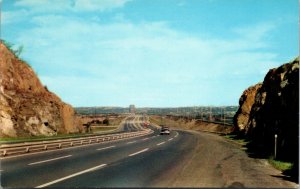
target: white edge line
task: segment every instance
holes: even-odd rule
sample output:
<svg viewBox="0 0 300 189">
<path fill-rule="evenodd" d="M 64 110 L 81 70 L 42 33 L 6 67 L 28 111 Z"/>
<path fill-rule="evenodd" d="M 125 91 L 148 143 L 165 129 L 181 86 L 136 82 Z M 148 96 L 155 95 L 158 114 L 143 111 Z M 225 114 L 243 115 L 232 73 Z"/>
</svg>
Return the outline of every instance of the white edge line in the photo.
<svg viewBox="0 0 300 189">
<path fill-rule="evenodd" d="M 166 142 L 162 142 L 157 144 L 158 146 L 164 144 Z"/>
<path fill-rule="evenodd" d="M 148 138 L 143 138 L 145 139 L 141 139 L 144 141 L 150 139 Z"/>
<path fill-rule="evenodd" d="M 39 164 L 43 163 L 57 160 L 70 157 L 73 155 L 66 155 L 68 156 L 64 156 L 55 158 L 42 161 L 34 162 L 35 163 L 30 163 L 27 165 L 32 165 Z"/>
<path fill-rule="evenodd" d="M 176 134 L 174 137 L 177 137 L 179 135 L 177 131 Z"/>
<path fill-rule="evenodd" d="M 101 164 L 101 165 L 90 168 L 83 171 L 81 171 L 77 173 L 61 178 L 47 183 L 34 187 L 37 188 L 43 188 L 56 183 L 66 180 L 70 178 L 75 177 L 82 174 L 93 171 L 97 169 L 101 168 L 107 165 L 108 164 Z"/>
<path fill-rule="evenodd" d="M 145 148 L 147 149 L 144 149 L 140 151 L 133 153 L 127 156 L 133 156 L 144 152 L 149 150 L 149 148 Z"/>
<path fill-rule="evenodd" d="M 172 139 L 174 138 L 170 138 L 170 139 L 167 140 L 169 141 L 174 140 Z"/>
<path fill-rule="evenodd" d="M 97 149 L 95 149 L 99 151 L 112 148 L 117 147 L 115 146 L 111 146 L 107 147 Z"/>
</svg>

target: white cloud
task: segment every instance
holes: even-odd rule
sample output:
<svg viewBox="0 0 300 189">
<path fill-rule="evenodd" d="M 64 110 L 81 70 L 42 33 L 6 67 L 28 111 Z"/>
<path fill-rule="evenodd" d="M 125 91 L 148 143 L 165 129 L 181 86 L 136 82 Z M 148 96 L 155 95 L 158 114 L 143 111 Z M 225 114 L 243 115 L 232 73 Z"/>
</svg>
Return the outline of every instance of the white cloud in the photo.
<svg viewBox="0 0 300 189">
<path fill-rule="evenodd" d="M 104 102 L 101 96 L 108 96 L 120 103 L 126 99 L 136 99 L 137 103 L 154 104 L 153 95 L 162 101 L 172 98 L 178 98 L 185 95 L 185 99 L 181 99 L 180 104 L 184 105 L 187 100 L 199 98 L 204 103 L 212 98 L 213 94 L 231 90 L 234 95 L 229 98 L 238 99 L 240 92 L 249 85 L 249 81 L 253 82 L 262 80 L 268 69 L 279 65 L 275 60 L 276 54 L 259 50 L 269 46 L 263 39 L 273 28 L 263 29 L 259 26 L 253 26 L 252 32 L 256 34 L 255 41 L 240 29 L 235 29 L 241 33 L 233 39 L 203 38 L 189 35 L 185 33 L 174 30 L 164 22 L 136 24 L 128 22 L 121 22 L 105 24 L 79 19 L 70 20 L 62 16 L 49 15 L 36 17 L 32 20 L 37 26 L 19 34 L 18 44 L 24 44 L 27 49 L 27 57 L 42 77 L 45 83 L 65 100 L 75 105 L 85 105 L 76 103 L 79 95 L 83 96 L 88 92 L 93 94 L 83 103 L 94 102 L 100 104 L 112 105 L 113 100 L 108 99 Z M 73 99 L 72 94 L 76 94 Z"/>
<path fill-rule="evenodd" d="M 70 0 L 20 0 L 15 2 L 15 6 L 26 8 L 34 12 L 44 12 L 53 11 L 51 12 L 60 11 L 68 11 L 71 7 L 71 5 L 72 1 Z"/>
<path fill-rule="evenodd" d="M 268 35 L 270 31 L 274 30 L 276 28 L 276 24 L 271 22 L 266 22 L 268 23 L 261 23 L 254 25 L 242 27 L 237 28 L 233 29 L 234 32 L 242 36 L 247 38 L 253 42 L 257 42 L 264 38 Z"/>
<path fill-rule="evenodd" d="M 76 11 L 105 11 L 110 10 L 116 8 L 121 8 L 128 2 L 132 0 L 20 0 L 15 2 L 15 6 L 26 8 L 33 12 L 44 12 L 42 13 L 49 12 L 57 12 Z"/>
<path fill-rule="evenodd" d="M 123 7 L 127 2 L 132 1 L 130 0 L 76 0 L 74 8 L 77 10 L 82 11 L 100 11 L 111 10 L 111 9 Z"/>
<path fill-rule="evenodd" d="M 1 18 L 2 20 L 1 21 L 3 25 L 1 26 L 3 27 L 5 25 L 16 22 L 19 22 L 25 19 L 24 18 L 29 15 L 29 12 L 27 10 L 21 9 L 22 10 L 14 11 L 2 11 Z"/>
</svg>

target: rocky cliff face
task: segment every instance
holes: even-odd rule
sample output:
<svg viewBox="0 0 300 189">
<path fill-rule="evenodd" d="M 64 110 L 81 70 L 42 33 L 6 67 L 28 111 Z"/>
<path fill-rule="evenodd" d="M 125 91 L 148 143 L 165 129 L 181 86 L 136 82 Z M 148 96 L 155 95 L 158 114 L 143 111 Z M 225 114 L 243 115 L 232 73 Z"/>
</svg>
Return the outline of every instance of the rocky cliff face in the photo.
<svg viewBox="0 0 300 189">
<path fill-rule="evenodd" d="M 0 43 L 0 137 L 12 137 L 29 136 L 46 135 L 50 136 L 59 133 L 71 133 L 78 132 L 81 130 L 80 126 L 77 126 L 75 122 L 74 111 L 71 106 L 61 101 L 59 97 L 52 93 L 45 87 L 43 86 L 30 66 L 16 57 L 3 43 Z"/>
<path fill-rule="evenodd" d="M 251 87 L 244 92 L 240 99 L 240 107 L 235 116 L 234 121 L 236 127 L 250 139 L 251 139 L 256 146 L 260 146 L 268 154 L 273 154 L 275 141 L 275 133 L 278 137 L 278 158 L 286 160 L 293 160 L 298 161 L 299 129 L 299 58 L 298 58 L 291 62 L 270 70 L 265 77 L 263 83 Z"/>
<path fill-rule="evenodd" d="M 234 117 L 234 124 L 236 128 L 237 129 L 244 133 L 248 133 L 249 127 L 249 119 L 251 110 L 253 105 L 255 101 L 255 97 L 257 93 L 257 91 L 261 88 L 262 84 L 261 85 L 260 83 L 253 86 L 252 86 L 245 90 L 239 100 L 239 108 L 237 112 Z"/>
</svg>

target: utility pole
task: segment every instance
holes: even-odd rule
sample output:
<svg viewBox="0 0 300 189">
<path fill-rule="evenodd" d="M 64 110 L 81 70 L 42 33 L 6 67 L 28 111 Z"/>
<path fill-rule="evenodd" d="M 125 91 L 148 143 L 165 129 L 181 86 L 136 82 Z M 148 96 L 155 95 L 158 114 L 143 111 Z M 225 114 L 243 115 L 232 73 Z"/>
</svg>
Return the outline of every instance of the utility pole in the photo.
<svg viewBox="0 0 300 189">
<path fill-rule="evenodd" d="M 203 108 L 202 106 L 200 110 L 201 112 L 201 121 L 203 121 Z"/>
<path fill-rule="evenodd" d="M 275 141 L 274 152 L 274 159 L 278 158 L 277 157 L 277 137 L 278 137 L 276 133 L 274 136 L 275 137 Z"/>
<path fill-rule="evenodd" d="M 211 122 L 212 120 L 212 107 L 210 105 L 210 113 L 209 118 Z"/>
<path fill-rule="evenodd" d="M 223 126 L 225 126 L 225 108 L 224 106 L 223 113 Z"/>
</svg>

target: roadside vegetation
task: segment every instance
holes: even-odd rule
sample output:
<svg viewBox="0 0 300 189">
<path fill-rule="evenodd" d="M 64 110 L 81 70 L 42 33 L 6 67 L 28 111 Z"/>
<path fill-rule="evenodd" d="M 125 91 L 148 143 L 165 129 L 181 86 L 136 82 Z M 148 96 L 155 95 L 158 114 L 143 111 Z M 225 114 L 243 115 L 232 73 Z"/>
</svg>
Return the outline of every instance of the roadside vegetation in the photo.
<svg viewBox="0 0 300 189">
<path fill-rule="evenodd" d="M 239 135 L 233 134 L 226 134 L 228 135 L 224 135 L 224 139 L 225 138 L 231 141 L 241 145 L 244 146 L 245 146 L 250 142 L 248 141 L 244 138 L 237 136 Z"/>
<path fill-rule="evenodd" d="M 276 160 L 272 157 L 271 156 L 268 160 L 269 163 L 275 168 L 281 171 L 286 171 L 292 169 L 293 165 L 293 163 L 289 162 L 279 161 L 281 160 Z"/>
<path fill-rule="evenodd" d="M 0 143 L 9 143 L 26 142 L 40 141 L 47 140 L 63 139 L 72 138 L 87 136 L 93 135 L 89 133 L 77 133 L 75 134 L 60 134 L 53 136 L 40 136 L 22 137 L 10 137 L 6 138 L 4 137 L 0 138 Z"/>
<path fill-rule="evenodd" d="M 50 140 L 65 139 L 83 137 L 92 136 L 97 135 L 102 133 L 100 132 L 112 131 L 117 129 L 117 127 L 98 127 L 96 128 L 92 128 L 90 133 L 83 133 L 65 134 L 60 134 L 53 136 L 40 136 L 24 137 L 6 138 L 0 138 L 0 144 L 3 143 L 11 143 L 28 142 L 33 142 L 37 141 Z"/>
<path fill-rule="evenodd" d="M 259 153 L 252 150 L 254 149 L 249 149 L 249 144 L 251 144 L 251 141 L 247 140 L 245 137 L 239 136 L 241 135 L 230 133 L 232 134 L 224 135 L 223 137 L 230 141 L 231 141 L 238 144 L 242 146 L 241 150 L 242 149 L 245 150 L 245 151 L 253 156 L 263 159 L 267 160 L 269 164 L 273 166 L 274 168 L 283 172 L 287 172 L 291 170 L 293 167 L 293 163 L 280 160 L 274 158 L 274 156 L 261 156 L 258 154 Z M 256 155 L 253 155 L 254 154 Z"/>
<path fill-rule="evenodd" d="M 119 127 L 115 126 L 108 126 L 110 127 L 105 126 L 101 126 L 99 127 L 92 127 L 91 130 L 92 133 L 97 133 L 107 131 L 112 131 L 117 129 Z"/>
<path fill-rule="evenodd" d="M 1 44 L 2 43 L 17 57 L 19 57 L 23 51 L 24 50 L 24 46 L 23 45 L 17 46 L 19 47 L 14 47 L 15 45 L 11 43 L 4 40 L 1 40 Z"/>
<path fill-rule="evenodd" d="M 120 116 L 122 117 L 119 117 L 115 119 L 110 119 L 109 122 L 109 126 L 116 126 L 120 125 L 123 120 L 124 120 L 125 116 Z"/>
</svg>

